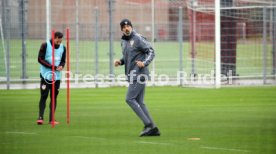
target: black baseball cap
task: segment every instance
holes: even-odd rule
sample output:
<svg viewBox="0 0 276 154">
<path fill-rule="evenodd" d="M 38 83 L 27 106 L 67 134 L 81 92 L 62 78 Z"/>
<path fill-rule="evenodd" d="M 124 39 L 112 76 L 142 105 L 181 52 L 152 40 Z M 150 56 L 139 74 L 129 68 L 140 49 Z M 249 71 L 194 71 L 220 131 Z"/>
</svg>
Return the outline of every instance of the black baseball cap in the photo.
<svg viewBox="0 0 276 154">
<path fill-rule="evenodd" d="M 122 30 L 123 28 L 123 26 L 128 25 L 132 27 L 132 24 L 130 20 L 128 19 L 124 19 L 120 22 L 120 26 Z"/>
</svg>

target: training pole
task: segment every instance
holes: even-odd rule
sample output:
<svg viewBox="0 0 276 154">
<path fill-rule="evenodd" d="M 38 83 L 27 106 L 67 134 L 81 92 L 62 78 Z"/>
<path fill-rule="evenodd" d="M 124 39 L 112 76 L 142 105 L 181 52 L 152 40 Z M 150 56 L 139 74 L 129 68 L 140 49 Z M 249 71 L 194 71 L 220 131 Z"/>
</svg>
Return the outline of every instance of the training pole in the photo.
<svg viewBox="0 0 276 154">
<path fill-rule="evenodd" d="M 52 30 L 52 118 L 51 120 L 52 124 L 52 128 L 54 128 L 55 124 L 55 117 L 54 119 L 55 111 L 55 46 L 54 42 L 55 36 L 55 30 Z"/>
<path fill-rule="evenodd" d="M 67 83 L 67 123 L 69 126 L 70 122 L 70 41 L 69 43 L 70 37 L 70 30 L 68 27 L 66 30 L 66 46 L 67 50 L 65 51 L 67 51 L 66 55 L 67 63 L 67 74 L 66 72 L 67 76 L 66 78 L 67 80 L 66 79 Z"/>
</svg>

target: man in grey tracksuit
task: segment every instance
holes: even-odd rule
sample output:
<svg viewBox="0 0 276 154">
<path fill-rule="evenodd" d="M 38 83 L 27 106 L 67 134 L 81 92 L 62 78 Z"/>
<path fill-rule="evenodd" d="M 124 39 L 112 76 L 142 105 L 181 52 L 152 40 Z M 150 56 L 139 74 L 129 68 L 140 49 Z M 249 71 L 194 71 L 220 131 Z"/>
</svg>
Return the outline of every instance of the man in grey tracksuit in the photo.
<svg viewBox="0 0 276 154">
<path fill-rule="evenodd" d="M 121 45 L 122 47 L 123 58 L 119 60 L 115 60 L 114 64 L 116 67 L 120 65 L 125 65 L 125 73 L 127 77 L 129 84 L 126 100 L 128 104 L 142 121 L 144 124 L 144 130 L 140 134 L 140 136 L 160 136 L 160 132 L 154 123 L 144 103 L 145 83 L 149 77 L 149 71 L 147 67 L 155 56 L 153 49 L 147 40 L 142 36 L 134 31 L 132 27 L 131 21 L 127 19 L 123 19 L 120 23 L 121 29 L 123 33 Z"/>
</svg>

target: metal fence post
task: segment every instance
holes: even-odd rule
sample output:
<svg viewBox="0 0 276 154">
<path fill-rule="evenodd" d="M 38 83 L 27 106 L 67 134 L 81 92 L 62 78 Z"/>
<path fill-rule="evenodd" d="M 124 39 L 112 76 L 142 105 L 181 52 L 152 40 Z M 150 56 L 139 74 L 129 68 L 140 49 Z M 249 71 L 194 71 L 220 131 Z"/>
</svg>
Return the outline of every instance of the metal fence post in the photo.
<svg viewBox="0 0 276 154">
<path fill-rule="evenodd" d="M 274 9 L 272 3 L 271 4 L 269 10 L 269 39 L 272 43 L 273 39 L 273 14 L 274 10 L 273 12 Z"/>
<path fill-rule="evenodd" d="M 6 77 L 6 86 L 8 91 L 10 88 L 10 36 L 11 26 L 10 28 L 11 24 L 10 22 L 11 17 L 10 13 L 10 9 L 8 6 L 6 9 L 6 31 L 7 29 L 6 38 L 6 44 L 7 48 L 6 46 L 7 51 L 6 49 L 7 53 L 6 56 L 7 62 Z"/>
<path fill-rule="evenodd" d="M 276 80 L 276 8 L 273 8 L 273 19 L 272 23 L 273 21 L 272 26 L 273 24 L 272 31 L 272 35 L 273 33 L 272 38 L 272 53 L 273 57 L 272 58 L 273 62 L 273 66 L 272 69 L 273 67 L 273 72 L 272 72 L 275 77 Z"/>
<path fill-rule="evenodd" d="M 194 10 L 192 10 L 192 26 L 191 24 L 192 28 L 192 40 L 191 47 L 192 45 L 191 50 L 192 50 L 191 53 L 192 58 L 191 61 L 192 59 L 191 63 L 192 67 L 191 65 L 191 74 L 194 78 L 196 75 L 195 64 L 196 48 L 195 46 L 196 42 L 196 37 L 197 33 L 196 28 L 197 21 L 195 20 L 197 20 L 195 8 L 196 8 L 198 4 L 198 0 L 193 0 L 192 2 L 192 6 Z"/>
<path fill-rule="evenodd" d="M 151 35 L 151 44 L 153 49 L 155 49 L 155 0 L 151 0 L 151 26 L 152 30 Z M 151 75 L 152 86 L 155 86 L 155 72 L 156 74 L 155 68 L 156 70 L 155 65 L 155 60 L 153 59 L 151 66 L 152 64 L 152 77 Z"/>
<path fill-rule="evenodd" d="M 75 73 L 78 74 L 79 72 L 79 0 L 76 0 L 76 16 L 75 18 L 76 22 L 75 20 L 76 24 L 76 39 L 75 37 L 76 41 L 76 47 L 75 45 L 76 51 L 76 69 Z"/>
<path fill-rule="evenodd" d="M 113 76 L 114 72 L 113 67 L 113 53 L 114 55 L 113 48 L 113 11 L 114 7 L 113 9 L 113 3 L 116 1 L 114 0 L 108 0 L 108 4 L 109 10 L 108 8 L 109 14 L 109 70 L 110 68 L 109 72 L 110 77 Z"/>
<path fill-rule="evenodd" d="M 51 0 L 46 0 L 46 40 L 45 38 L 46 42 L 50 37 L 51 39 Z"/>
<path fill-rule="evenodd" d="M 6 18 L 6 8 L 5 10 L 6 5 L 6 1 L 4 0 L 2 0 L 1 10 L 1 14 L 2 22 L 3 23 L 2 28 L 5 29 L 5 25 L 6 21 L 5 22 Z"/>
<path fill-rule="evenodd" d="M 178 24 L 178 33 L 179 49 L 179 63 L 180 79 L 180 86 L 183 86 L 183 11 L 182 7 L 179 7 L 179 16 L 177 17 L 179 17 L 178 21 L 179 19 Z"/>
<path fill-rule="evenodd" d="M 262 48 L 263 52 L 263 84 L 266 84 L 267 76 L 267 18 L 266 20 L 267 16 L 267 9 L 265 6 L 263 9 L 263 50 Z"/>
<path fill-rule="evenodd" d="M 22 58 L 22 75 L 21 77 L 23 81 L 23 83 L 25 83 L 25 79 L 27 79 L 26 64 L 26 56 L 27 58 L 26 49 L 26 40 L 25 35 L 26 31 L 25 24 L 26 24 L 25 17 L 25 0 L 21 0 L 21 26 L 22 34 L 21 32 L 22 46 L 22 56 L 21 54 Z"/>
<path fill-rule="evenodd" d="M 215 86 L 216 88 L 220 88 L 221 86 L 221 4 L 220 0 L 215 0 Z"/>
<path fill-rule="evenodd" d="M 97 89 L 98 87 L 98 77 L 97 79 L 98 73 L 98 66 L 99 68 L 98 63 L 99 63 L 98 60 L 98 38 L 99 40 L 98 35 L 98 24 L 99 26 L 98 21 L 98 15 L 99 17 L 98 13 L 98 9 L 96 6 L 95 11 L 95 85 Z"/>
</svg>

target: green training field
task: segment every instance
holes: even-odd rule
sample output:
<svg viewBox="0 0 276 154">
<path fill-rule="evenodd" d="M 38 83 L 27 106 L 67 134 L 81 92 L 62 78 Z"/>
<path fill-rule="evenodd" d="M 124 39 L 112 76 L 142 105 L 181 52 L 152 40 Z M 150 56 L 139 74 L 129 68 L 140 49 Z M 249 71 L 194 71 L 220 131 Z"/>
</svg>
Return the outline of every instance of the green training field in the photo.
<svg viewBox="0 0 276 154">
<path fill-rule="evenodd" d="M 168 154 L 238 154 L 243 153 L 272 154 L 276 154 L 276 87 L 225 88 L 219 89 L 204 89 L 169 87 L 148 87 L 145 100 L 155 121 L 160 128 L 162 135 L 159 137 L 150 137 L 140 138 L 138 136 L 143 126 L 136 116 L 126 104 L 124 100 L 126 88 L 79 89 L 72 89 L 71 110 L 71 122 L 70 126 L 66 126 L 66 119 L 65 90 L 61 90 L 58 101 L 58 105 L 56 117 L 62 123 L 54 128 L 47 124 L 39 126 L 35 123 L 37 116 L 38 108 L 39 90 L 20 90 L 0 91 L 1 102 L 0 113 L 1 122 L 0 129 L 0 154 L 7 154 L 87 154 L 91 153 L 96 154 Z M 47 106 L 45 120 L 48 121 L 48 108 Z"/>
</svg>

